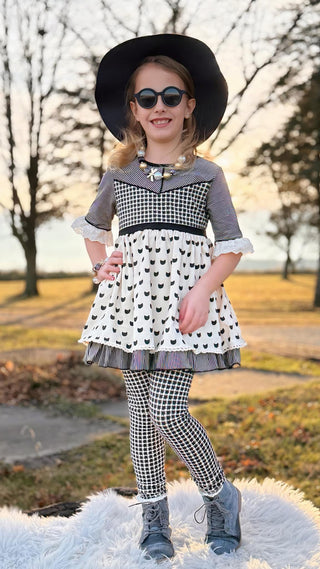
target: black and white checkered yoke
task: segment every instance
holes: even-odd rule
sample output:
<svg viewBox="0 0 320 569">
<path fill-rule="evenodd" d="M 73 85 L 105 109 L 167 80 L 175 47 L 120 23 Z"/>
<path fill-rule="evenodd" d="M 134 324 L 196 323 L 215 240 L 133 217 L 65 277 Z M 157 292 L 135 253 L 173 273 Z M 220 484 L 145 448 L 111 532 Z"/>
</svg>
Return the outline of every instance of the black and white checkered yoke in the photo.
<svg viewBox="0 0 320 569">
<path fill-rule="evenodd" d="M 114 186 L 117 205 L 117 212 L 119 220 L 119 228 L 123 229 L 127 227 L 145 223 L 169 223 L 195 227 L 204 230 L 207 226 L 209 215 L 206 208 L 207 194 L 211 184 L 210 182 L 202 182 L 196 183 L 179 188 L 175 188 L 159 193 L 153 191 L 146 188 L 128 184 L 124 181 L 114 180 Z"/>
</svg>

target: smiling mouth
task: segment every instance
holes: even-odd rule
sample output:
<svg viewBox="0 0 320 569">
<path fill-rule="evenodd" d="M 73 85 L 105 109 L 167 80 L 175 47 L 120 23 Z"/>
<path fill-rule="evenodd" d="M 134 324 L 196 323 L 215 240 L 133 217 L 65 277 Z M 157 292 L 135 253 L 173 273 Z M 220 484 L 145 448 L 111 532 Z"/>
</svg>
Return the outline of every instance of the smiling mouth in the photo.
<svg viewBox="0 0 320 569">
<path fill-rule="evenodd" d="M 155 119 L 151 121 L 153 125 L 158 126 L 163 126 L 169 124 L 170 121 L 171 123 L 171 119 L 167 118 L 169 119 Z"/>
</svg>

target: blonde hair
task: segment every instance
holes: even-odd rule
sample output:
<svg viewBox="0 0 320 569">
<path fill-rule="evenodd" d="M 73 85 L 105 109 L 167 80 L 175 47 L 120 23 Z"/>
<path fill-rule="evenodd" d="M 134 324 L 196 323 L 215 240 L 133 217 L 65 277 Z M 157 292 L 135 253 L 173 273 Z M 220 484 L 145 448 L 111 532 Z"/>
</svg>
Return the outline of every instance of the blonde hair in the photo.
<svg viewBox="0 0 320 569">
<path fill-rule="evenodd" d="M 130 102 L 134 97 L 136 77 L 143 66 L 149 63 L 154 63 L 172 71 L 181 78 L 190 97 L 194 99 L 194 84 L 191 76 L 188 70 L 182 64 L 169 57 L 160 55 L 146 57 L 132 74 L 128 82 L 126 95 L 127 113 L 127 126 L 123 133 L 123 137 L 121 142 L 116 144 L 109 157 L 108 163 L 110 168 L 122 168 L 128 165 L 137 155 L 138 148 L 146 147 L 146 139 L 145 134 L 139 122 L 137 122 L 130 108 Z M 182 145 L 181 152 L 186 158 L 182 169 L 189 169 L 194 162 L 196 155 L 196 148 L 199 142 L 195 118 L 192 112 L 190 117 L 184 120 L 184 126 L 182 134 Z"/>
</svg>

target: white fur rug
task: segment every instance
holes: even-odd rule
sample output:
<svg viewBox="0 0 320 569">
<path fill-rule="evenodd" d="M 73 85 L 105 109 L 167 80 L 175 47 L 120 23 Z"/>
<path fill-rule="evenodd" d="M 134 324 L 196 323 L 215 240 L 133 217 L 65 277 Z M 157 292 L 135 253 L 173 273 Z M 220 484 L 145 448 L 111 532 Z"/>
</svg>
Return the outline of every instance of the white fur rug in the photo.
<svg viewBox="0 0 320 569">
<path fill-rule="evenodd" d="M 234 554 L 215 556 L 203 542 L 205 522 L 200 526 L 194 522 L 193 513 L 203 503 L 195 486 L 190 480 L 169 485 L 169 501 L 173 538 L 176 554 L 174 560 L 161 563 L 161 568 L 176 569 L 320 569 L 320 513 L 311 503 L 304 500 L 303 495 L 284 484 L 267 478 L 261 485 L 255 481 L 235 481 L 242 493 L 243 503 L 241 516 L 243 537 L 241 546 Z M 138 547 L 138 539 L 141 529 L 141 506 L 127 508 L 136 501 L 120 497 L 111 491 L 93 495 L 80 512 L 69 518 L 40 518 L 36 515 L 29 517 L 16 509 L 4 508 L 0 509 L 0 569 L 124 569 L 151 568 L 160 567 L 153 561 L 146 561 Z"/>
</svg>

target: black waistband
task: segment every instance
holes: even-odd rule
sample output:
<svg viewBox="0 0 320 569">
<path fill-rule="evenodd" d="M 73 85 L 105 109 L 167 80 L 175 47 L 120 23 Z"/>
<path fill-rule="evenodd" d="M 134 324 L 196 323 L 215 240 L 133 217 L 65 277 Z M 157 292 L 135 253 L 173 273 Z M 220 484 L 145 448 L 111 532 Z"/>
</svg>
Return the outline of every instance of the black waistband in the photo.
<svg viewBox="0 0 320 569">
<path fill-rule="evenodd" d="M 119 231 L 119 235 L 126 235 L 131 234 L 137 231 L 140 231 L 146 229 L 159 229 L 157 230 L 165 229 L 174 230 L 189 233 L 206 237 L 205 230 L 198 228 L 190 226 L 178 224 L 171 223 L 153 222 L 148 223 L 143 223 L 131 226 L 124 228 Z"/>
</svg>

